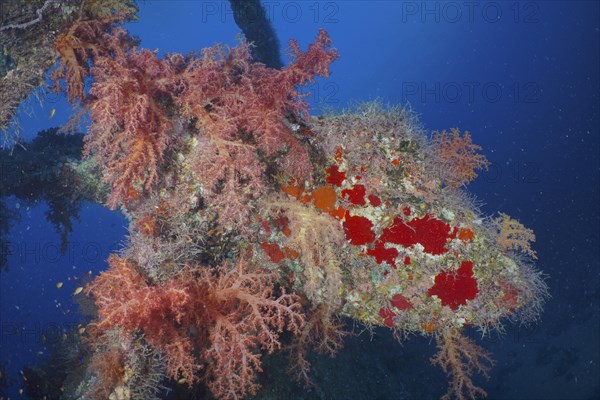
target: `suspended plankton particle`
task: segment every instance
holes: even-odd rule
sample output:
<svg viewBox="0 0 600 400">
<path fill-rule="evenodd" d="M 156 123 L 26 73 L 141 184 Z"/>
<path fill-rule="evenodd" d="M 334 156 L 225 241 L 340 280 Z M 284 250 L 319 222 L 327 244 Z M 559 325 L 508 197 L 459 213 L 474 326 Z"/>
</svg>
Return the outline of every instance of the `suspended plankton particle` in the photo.
<svg viewBox="0 0 600 400">
<path fill-rule="evenodd" d="M 77 287 L 73 293 L 73 295 L 76 295 L 82 292 L 83 291 L 83 287 Z"/>
<path fill-rule="evenodd" d="M 57 282 L 56 284 L 56 288 L 60 289 L 63 285 L 63 282 Z"/>
</svg>

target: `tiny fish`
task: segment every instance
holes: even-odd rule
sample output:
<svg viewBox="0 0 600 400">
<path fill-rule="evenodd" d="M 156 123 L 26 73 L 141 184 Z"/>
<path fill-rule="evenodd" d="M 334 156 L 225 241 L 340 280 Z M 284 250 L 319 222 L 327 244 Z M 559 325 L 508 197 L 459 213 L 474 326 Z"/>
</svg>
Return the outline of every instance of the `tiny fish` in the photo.
<svg viewBox="0 0 600 400">
<path fill-rule="evenodd" d="M 54 117 L 56 110 L 57 109 L 53 108 L 50 113 L 49 118 L 50 119 L 52 119 Z"/>
<path fill-rule="evenodd" d="M 56 288 L 60 289 L 63 285 L 63 282 L 57 282 L 56 284 Z"/>
<path fill-rule="evenodd" d="M 83 291 L 83 287 L 77 287 L 73 293 L 73 295 L 76 295 L 82 292 Z"/>
</svg>

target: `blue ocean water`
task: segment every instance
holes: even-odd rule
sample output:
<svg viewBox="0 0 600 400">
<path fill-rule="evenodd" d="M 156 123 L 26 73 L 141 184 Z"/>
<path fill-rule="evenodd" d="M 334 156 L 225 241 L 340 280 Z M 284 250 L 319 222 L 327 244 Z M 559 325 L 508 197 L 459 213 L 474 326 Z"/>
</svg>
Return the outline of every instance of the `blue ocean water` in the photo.
<svg viewBox="0 0 600 400">
<path fill-rule="evenodd" d="M 600 3 L 589 1 L 460 2 L 364 1 L 263 1 L 283 49 L 292 37 L 305 47 L 323 26 L 332 38 L 341 56 L 331 67 L 332 75 L 307 89 L 314 114 L 375 99 L 392 104 L 408 104 L 418 114 L 425 129 L 432 131 L 456 127 L 469 131 L 493 165 L 468 187 L 480 201 L 485 214 L 505 212 L 537 232 L 538 268 L 547 274 L 550 296 L 539 324 L 529 327 L 507 324 L 505 335 L 485 338 L 479 343 L 492 352 L 497 363 L 484 385 L 490 399 L 600 399 L 600 65 Z M 59 255 L 60 237 L 44 217 L 47 204 L 27 204 L 11 197 L 6 204 L 19 215 L 7 236 L 13 250 L 8 261 L 9 269 L 0 273 L 1 359 L 10 382 L 9 396 L 16 399 L 21 380 L 19 371 L 47 357 L 45 341 L 60 340 L 62 333 L 80 323 L 71 295 L 90 270 L 94 275 L 106 268 L 105 257 L 120 247 L 127 230 L 126 219 L 97 205 L 87 204 L 74 224 L 67 255 Z M 444 393 L 447 378 L 427 361 L 436 347 L 423 338 L 411 338 L 401 346 L 383 329 L 373 338 L 364 335 L 351 339 L 338 358 L 315 364 L 321 389 L 296 398 L 367 399 L 436 398 Z M 218 42 L 234 46 L 239 32 L 227 1 L 157 1 L 141 2 L 138 20 L 125 26 L 141 39 L 141 46 L 164 53 L 194 51 Z M 71 110 L 63 97 L 50 97 L 41 106 L 32 101 L 22 107 L 19 117 L 26 138 L 33 138 L 38 131 L 63 123 Z M 274 378 L 276 363 L 266 365 L 263 384 Z M 57 110 L 52 119 L 47 118 L 52 109 Z"/>
</svg>

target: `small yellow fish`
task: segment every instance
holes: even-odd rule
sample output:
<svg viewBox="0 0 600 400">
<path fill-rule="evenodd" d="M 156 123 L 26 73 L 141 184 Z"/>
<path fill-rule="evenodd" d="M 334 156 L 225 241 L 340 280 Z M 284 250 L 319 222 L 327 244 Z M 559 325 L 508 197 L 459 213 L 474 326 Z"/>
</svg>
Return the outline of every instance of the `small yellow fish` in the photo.
<svg viewBox="0 0 600 400">
<path fill-rule="evenodd" d="M 177 383 L 180 384 L 184 384 L 188 381 L 184 378 L 180 378 L 182 379 L 179 379 Z"/>
<path fill-rule="evenodd" d="M 63 282 L 57 282 L 56 284 L 56 288 L 60 289 L 63 285 Z"/>
<path fill-rule="evenodd" d="M 85 331 L 85 327 L 80 327 L 82 328 L 79 328 L 78 332 L 80 333 L 78 334 L 83 334 Z"/>
<path fill-rule="evenodd" d="M 54 117 L 56 110 L 57 109 L 53 108 L 50 113 L 49 118 L 50 119 L 52 119 Z"/>
<path fill-rule="evenodd" d="M 76 295 L 82 292 L 83 291 L 83 287 L 77 287 L 73 293 L 73 295 Z"/>
</svg>

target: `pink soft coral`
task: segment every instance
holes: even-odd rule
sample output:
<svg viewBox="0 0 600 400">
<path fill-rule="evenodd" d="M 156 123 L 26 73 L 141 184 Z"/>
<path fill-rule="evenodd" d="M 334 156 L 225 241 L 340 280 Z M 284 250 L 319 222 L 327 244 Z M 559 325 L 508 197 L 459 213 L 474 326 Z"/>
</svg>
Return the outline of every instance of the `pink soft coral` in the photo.
<svg viewBox="0 0 600 400">
<path fill-rule="evenodd" d="M 311 180 L 312 168 L 307 149 L 293 132 L 286 120 L 289 115 L 307 116 L 308 106 L 295 87 L 313 81 L 317 75 L 329 76 L 329 64 L 337 58 L 337 50 L 329 49 L 331 42 L 325 31 L 321 30 L 315 42 L 303 53 L 293 40 L 290 45 L 294 60 L 282 70 L 271 69 L 262 64 L 252 62 L 248 44 L 244 43 L 228 51 L 218 47 L 203 50 L 202 57 L 190 61 L 180 76 L 177 87 L 181 89 L 176 100 L 183 116 L 193 120 L 199 132 L 200 146 L 194 156 L 195 169 L 208 191 L 207 197 L 217 197 L 228 201 L 216 201 L 212 204 L 219 212 L 222 223 L 240 225 L 244 222 L 247 215 L 247 202 L 263 192 L 266 166 L 263 160 L 278 160 L 281 170 L 289 176 Z"/>
<path fill-rule="evenodd" d="M 190 384 L 199 379 L 195 376 L 202 363 L 206 363 L 205 379 L 210 389 L 217 398 L 239 399 L 257 391 L 256 374 L 261 371 L 261 350 L 272 352 L 280 347 L 279 335 L 285 329 L 298 333 L 305 322 L 297 296 L 284 293 L 276 296 L 274 287 L 277 273 L 257 269 L 249 271 L 247 262 L 241 257 L 236 266 L 223 265 L 215 271 L 202 267 L 186 267 L 174 278 L 163 285 L 149 285 L 131 261 L 112 254 L 109 259 L 110 269 L 99 276 L 85 290 L 95 296 L 100 318 L 98 327 L 105 330 L 119 326 L 128 335 L 141 330 L 147 342 L 164 353 L 169 375 L 175 379 L 183 376 Z M 199 350 L 199 358 L 194 356 L 195 349 Z"/>
<path fill-rule="evenodd" d="M 157 58 L 155 53 L 147 50 L 133 50 L 128 53 L 116 52 L 111 56 L 97 58 L 93 71 L 95 81 L 90 91 L 93 99 L 89 105 L 92 122 L 86 140 L 84 155 L 96 154 L 99 162 L 104 168 L 103 178 L 112 185 L 112 193 L 107 203 L 114 208 L 118 201 L 126 201 L 132 196 L 132 192 L 152 189 L 159 180 L 159 169 L 168 145 L 172 142 L 173 135 L 170 130 L 172 125 L 162 100 L 170 89 L 169 82 L 174 72 L 171 64 Z"/>
<path fill-rule="evenodd" d="M 290 45 L 293 61 L 280 71 L 252 61 L 248 44 L 244 43 L 227 51 L 218 46 L 203 50 L 200 57 L 184 57 L 176 53 L 160 60 L 153 51 L 129 49 L 130 42 L 122 38 L 124 32 L 115 28 L 112 34 L 102 33 L 102 37 L 111 44 L 111 51 L 95 53 L 92 75 L 94 80 L 89 97 L 89 106 L 92 123 L 86 141 L 85 156 L 95 155 L 104 173 L 104 178 L 113 188 L 107 203 L 112 207 L 128 202 L 155 188 L 163 175 L 162 164 L 168 151 L 190 152 L 189 159 L 208 206 L 218 213 L 222 223 L 235 227 L 243 226 L 249 214 L 248 202 L 264 192 L 267 164 L 278 165 L 280 170 L 290 176 L 311 180 L 312 168 L 307 149 L 290 125 L 287 118 L 307 116 L 309 107 L 296 87 L 312 82 L 317 75 L 328 76 L 330 63 L 337 58 L 337 51 L 330 48 L 331 42 L 325 31 L 321 30 L 315 41 L 304 53 L 293 40 Z M 197 145 L 188 146 L 191 142 L 175 141 L 192 121 Z M 65 63 L 76 64 L 76 58 Z M 77 70 L 75 64 L 67 70 Z M 77 97 L 82 97 L 78 86 Z"/>
</svg>

